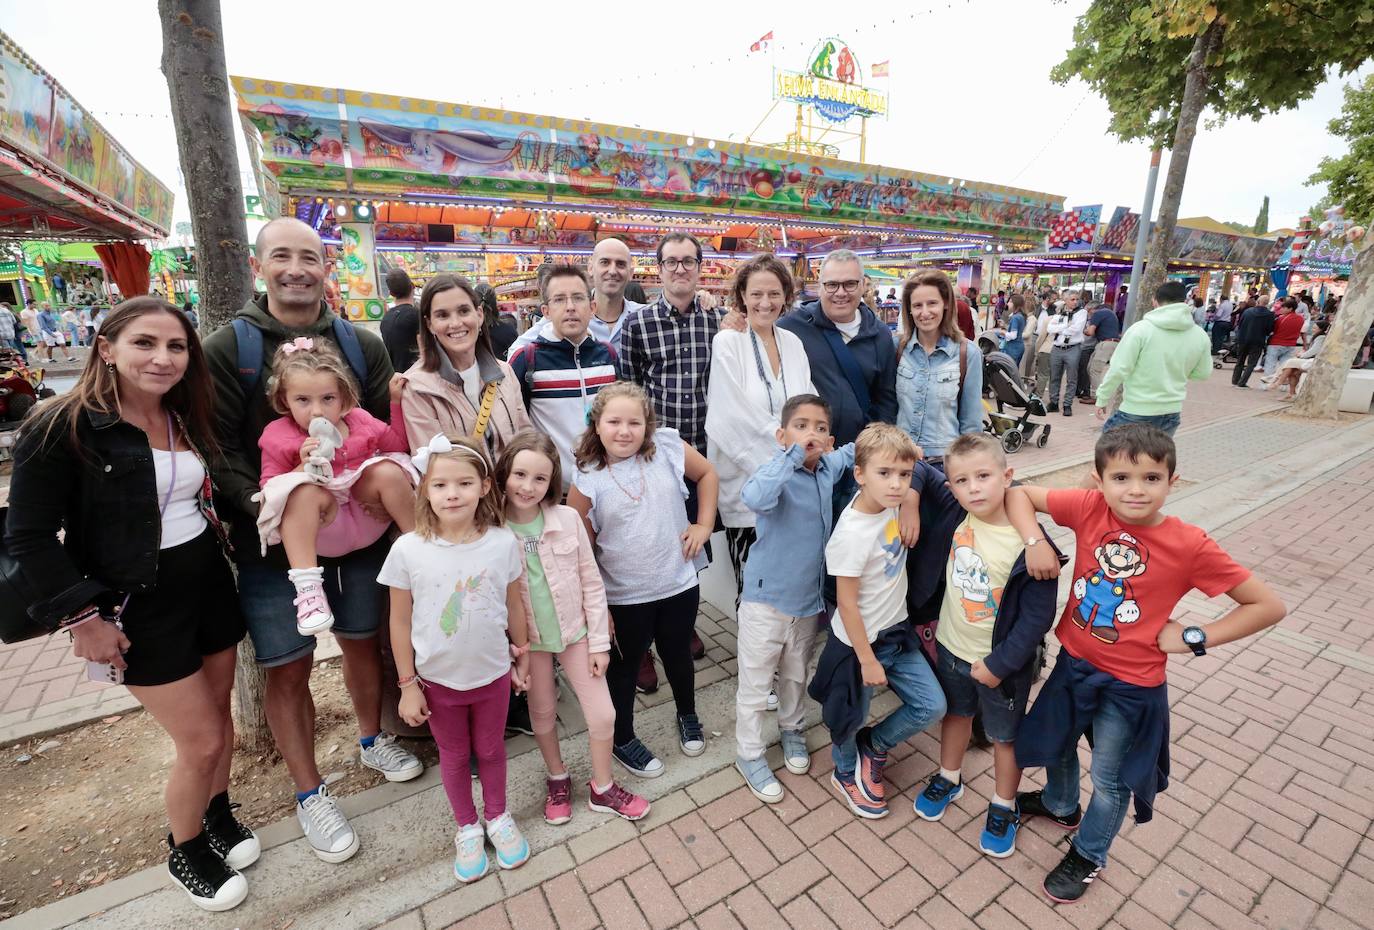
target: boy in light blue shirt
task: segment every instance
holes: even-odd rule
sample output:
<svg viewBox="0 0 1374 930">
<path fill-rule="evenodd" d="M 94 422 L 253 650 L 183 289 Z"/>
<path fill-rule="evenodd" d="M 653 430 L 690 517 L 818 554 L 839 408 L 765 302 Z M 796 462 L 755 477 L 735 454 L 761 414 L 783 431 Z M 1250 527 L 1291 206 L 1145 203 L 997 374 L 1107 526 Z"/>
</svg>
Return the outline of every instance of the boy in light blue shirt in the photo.
<svg viewBox="0 0 1374 930">
<path fill-rule="evenodd" d="M 783 800 L 783 789 L 765 758 L 763 729 L 769 692 L 777 675 L 778 718 L 784 761 L 789 771 L 803 775 L 811 766 L 803 733 L 806 673 L 824 604 L 825 546 L 832 528 L 831 489 L 854 465 L 853 443 L 833 451 L 834 439 L 830 432 L 831 412 L 827 402 L 813 393 L 792 396 L 782 408 L 777 438 L 783 448 L 744 484 L 740 498 L 757 516 L 757 538 L 748 555 L 738 616 L 737 767 L 754 795 L 768 804 Z"/>
</svg>

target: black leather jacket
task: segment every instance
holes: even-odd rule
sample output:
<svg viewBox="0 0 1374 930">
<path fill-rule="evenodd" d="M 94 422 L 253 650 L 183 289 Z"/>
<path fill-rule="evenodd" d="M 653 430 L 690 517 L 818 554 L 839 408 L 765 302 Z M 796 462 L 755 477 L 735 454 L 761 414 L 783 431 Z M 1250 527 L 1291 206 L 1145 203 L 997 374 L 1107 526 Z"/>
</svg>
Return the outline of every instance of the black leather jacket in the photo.
<svg viewBox="0 0 1374 930">
<path fill-rule="evenodd" d="M 114 415 L 87 412 L 78 414 L 77 449 L 73 446 L 66 421 L 58 421 L 46 435 L 42 423 L 32 423 L 22 430 L 15 451 L 5 536 L 6 548 L 20 565 L 27 587 L 39 597 L 28 609 L 36 622 L 51 629 L 94 602 L 107 609 L 125 594 L 149 591 L 156 583 L 161 526 L 154 460 L 145 432 Z M 224 542 L 224 532 L 214 512 L 208 476 L 198 496 L 202 511 Z"/>
</svg>

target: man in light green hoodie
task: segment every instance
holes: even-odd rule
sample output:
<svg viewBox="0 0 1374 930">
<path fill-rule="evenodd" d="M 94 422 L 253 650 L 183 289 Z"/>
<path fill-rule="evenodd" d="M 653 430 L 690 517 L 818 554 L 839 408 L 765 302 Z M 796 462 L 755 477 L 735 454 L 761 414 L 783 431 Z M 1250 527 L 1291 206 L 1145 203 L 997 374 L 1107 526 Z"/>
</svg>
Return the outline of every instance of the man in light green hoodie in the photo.
<svg viewBox="0 0 1374 930">
<path fill-rule="evenodd" d="M 1172 436 L 1179 425 L 1188 380 L 1204 380 L 1213 372 L 1209 339 L 1204 331 L 1194 324 L 1190 307 L 1184 303 L 1187 288 L 1183 283 L 1166 281 L 1155 293 L 1152 310 L 1124 333 L 1096 394 L 1096 412 L 1099 419 L 1106 419 L 1103 430 L 1130 423 L 1142 423 L 1157 427 Z M 1124 397 L 1118 410 L 1107 419 L 1107 405 L 1120 387 Z"/>
</svg>

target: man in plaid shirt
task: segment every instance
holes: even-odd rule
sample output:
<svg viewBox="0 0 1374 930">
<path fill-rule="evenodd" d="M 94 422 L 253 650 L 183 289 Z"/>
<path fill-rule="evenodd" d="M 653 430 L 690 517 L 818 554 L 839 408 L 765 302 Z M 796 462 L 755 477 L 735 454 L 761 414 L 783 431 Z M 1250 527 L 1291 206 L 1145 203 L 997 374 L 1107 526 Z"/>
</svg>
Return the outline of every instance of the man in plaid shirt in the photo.
<svg viewBox="0 0 1374 930">
<path fill-rule="evenodd" d="M 684 441 L 705 455 L 707 446 L 705 426 L 712 341 L 720 328 L 720 316 L 714 308 L 708 309 L 697 292 L 700 279 L 702 251 L 700 241 L 690 234 L 675 231 L 662 238 L 656 252 L 664 292 L 658 300 L 626 315 L 620 334 L 619 376 L 645 387 L 660 425 L 676 429 Z M 637 679 L 637 690 L 652 694 L 659 686 L 651 652 L 647 652 Z M 697 506 L 696 485 L 688 480 L 687 516 L 695 521 Z M 694 660 L 705 655 L 704 645 L 694 631 L 691 646 Z M 705 552 L 711 557 L 709 542 Z"/>
<path fill-rule="evenodd" d="M 676 429 L 685 441 L 705 455 L 707 443 L 705 424 L 712 341 L 719 329 L 720 317 L 714 309 L 705 309 L 697 295 L 702 253 L 701 243 L 691 234 L 676 232 L 666 235 L 656 249 L 664 295 L 627 318 L 620 333 L 620 377 L 642 385 L 648 393 L 660 425 Z"/>
</svg>

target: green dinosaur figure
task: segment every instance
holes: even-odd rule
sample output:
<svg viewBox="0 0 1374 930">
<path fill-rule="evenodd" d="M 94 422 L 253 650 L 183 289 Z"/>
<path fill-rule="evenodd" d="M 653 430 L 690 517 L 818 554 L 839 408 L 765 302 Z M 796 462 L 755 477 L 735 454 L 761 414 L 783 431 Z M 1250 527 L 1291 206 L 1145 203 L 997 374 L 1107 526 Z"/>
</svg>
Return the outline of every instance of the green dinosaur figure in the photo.
<svg viewBox="0 0 1374 930">
<path fill-rule="evenodd" d="M 458 582 L 453 593 L 441 613 L 439 621 L 440 629 L 446 636 L 453 636 L 457 631 L 462 615 L 466 594 L 475 592 L 484 577 L 480 574 Z"/>
<path fill-rule="evenodd" d="M 811 65 L 810 70 L 812 74 L 820 78 L 833 79 L 833 66 L 831 62 L 831 57 L 836 51 L 833 41 L 827 41 Z"/>
</svg>

